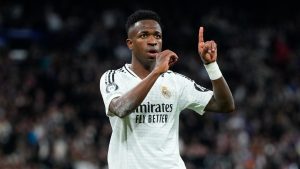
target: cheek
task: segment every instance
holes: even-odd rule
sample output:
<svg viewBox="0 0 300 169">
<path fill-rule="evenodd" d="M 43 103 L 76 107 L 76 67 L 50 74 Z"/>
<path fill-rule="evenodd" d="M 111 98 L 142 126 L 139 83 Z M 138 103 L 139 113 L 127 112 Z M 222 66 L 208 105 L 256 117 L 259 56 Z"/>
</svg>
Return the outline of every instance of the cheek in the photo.
<svg viewBox="0 0 300 169">
<path fill-rule="evenodd" d="M 158 43 L 157 43 L 160 49 L 161 47 L 162 49 L 162 41 L 158 41 Z"/>
<path fill-rule="evenodd" d="M 161 50 L 162 46 L 162 43 L 159 43 L 159 47 Z"/>
<path fill-rule="evenodd" d="M 137 45 L 133 47 L 132 50 L 134 53 L 142 53 L 143 51 L 143 47 L 142 47 L 138 45 Z"/>
<path fill-rule="evenodd" d="M 138 43 L 134 45 L 136 46 L 135 47 L 137 51 L 142 51 L 146 48 L 146 44 L 144 43 Z"/>
</svg>

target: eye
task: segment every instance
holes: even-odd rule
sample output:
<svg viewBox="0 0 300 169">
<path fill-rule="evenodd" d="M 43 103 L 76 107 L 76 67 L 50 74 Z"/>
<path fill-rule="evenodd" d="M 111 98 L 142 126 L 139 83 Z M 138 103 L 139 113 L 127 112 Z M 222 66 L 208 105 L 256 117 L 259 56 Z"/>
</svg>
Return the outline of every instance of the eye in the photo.
<svg viewBox="0 0 300 169">
<path fill-rule="evenodd" d="M 159 34 L 156 34 L 155 37 L 157 39 L 161 39 L 163 37 Z"/>
<path fill-rule="evenodd" d="M 142 34 L 141 33 L 140 38 L 144 38 L 142 39 L 147 38 L 148 35 L 146 34 Z"/>
</svg>

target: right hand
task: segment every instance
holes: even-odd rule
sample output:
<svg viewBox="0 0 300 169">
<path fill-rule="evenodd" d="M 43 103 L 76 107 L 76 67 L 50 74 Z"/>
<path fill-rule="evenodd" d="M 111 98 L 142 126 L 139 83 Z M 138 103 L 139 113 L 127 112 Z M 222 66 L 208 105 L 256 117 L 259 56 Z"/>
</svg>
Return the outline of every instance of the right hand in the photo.
<svg viewBox="0 0 300 169">
<path fill-rule="evenodd" d="M 214 40 L 208 41 L 204 41 L 203 35 L 204 29 L 203 27 L 200 27 L 199 32 L 199 33 L 198 52 L 204 64 L 208 64 L 216 61 L 217 59 L 217 45 Z"/>
<path fill-rule="evenodd" d="M 164 73 L 169 70 L 169 67 L 173 65 L 177 62 L 178 58 L 177 54 L 172 51 L 167 49 L 168 50 L 165 50 L 157 54 L 156 58 L 156 62 L 154 70 L 158 71 L 160 74 Z"/>
</svg>

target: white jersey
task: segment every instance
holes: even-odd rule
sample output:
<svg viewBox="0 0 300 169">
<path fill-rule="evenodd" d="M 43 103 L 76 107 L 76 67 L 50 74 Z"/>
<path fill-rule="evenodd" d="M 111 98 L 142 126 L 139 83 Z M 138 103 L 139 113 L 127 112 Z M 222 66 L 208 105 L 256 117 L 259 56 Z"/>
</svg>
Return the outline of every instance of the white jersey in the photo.
<svg viewBox="0 0 300 169">
<path fill-rule="evenodd" d="M 115 116 L 109 111 L 109 105 L 112 99 L 122 95 L 137 85 L 142 80 L 134 72 L 129 69 L 129 64 L 128 64 L 117 70 L 109 70 L 102 75 L 100 82 L 100 89 L 105 106 L 107 115 L 108 115 L 112 129 L 112 133 L 108 153 L 108 161 L 109 169 L 184 169 L 186 168 L 179 152 L 179 115 L 182 110 L 186 108 L 192 109 L 202 115 L 205 107 L 213 95 L 212 91 L 198 85 L 193 81 L 183 75 L 169 71 L 159 76 L 159 77 L 140 106 L 126 117 L 122 118 Z"/>
</svg>

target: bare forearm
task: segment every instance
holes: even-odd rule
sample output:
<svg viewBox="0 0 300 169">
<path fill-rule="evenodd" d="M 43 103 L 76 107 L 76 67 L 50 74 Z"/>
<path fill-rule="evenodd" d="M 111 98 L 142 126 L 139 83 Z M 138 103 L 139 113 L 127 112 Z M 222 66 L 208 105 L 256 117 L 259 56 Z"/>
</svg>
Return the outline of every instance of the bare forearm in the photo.
<svg viewBox="0 0 300 169">
<path fill-rule="evenodd" d="M 212 80 L 212 84 L 213 88 L 214 96 L 213 96 L 215 100 L 216 106 L 215 106 L 218 111 L 225 112 L 231 112 L 235 109 L 234 100 L 232 94 L 228 85 L 224 77 L 221 77 L 221 78 L 214 80 Z"/>
<path fill-rule="evenodd" d="M 109 107 L 109 110 L 116 115 L 121 118 L 126 116 L 129 114 L 139 106 L 147 95 L 150 90 L 159 76 L 160 74 L 159 72 L 153 71 L 135 87 L 123 95 L 119 97 L 112 100 Z"/>
</svg>

